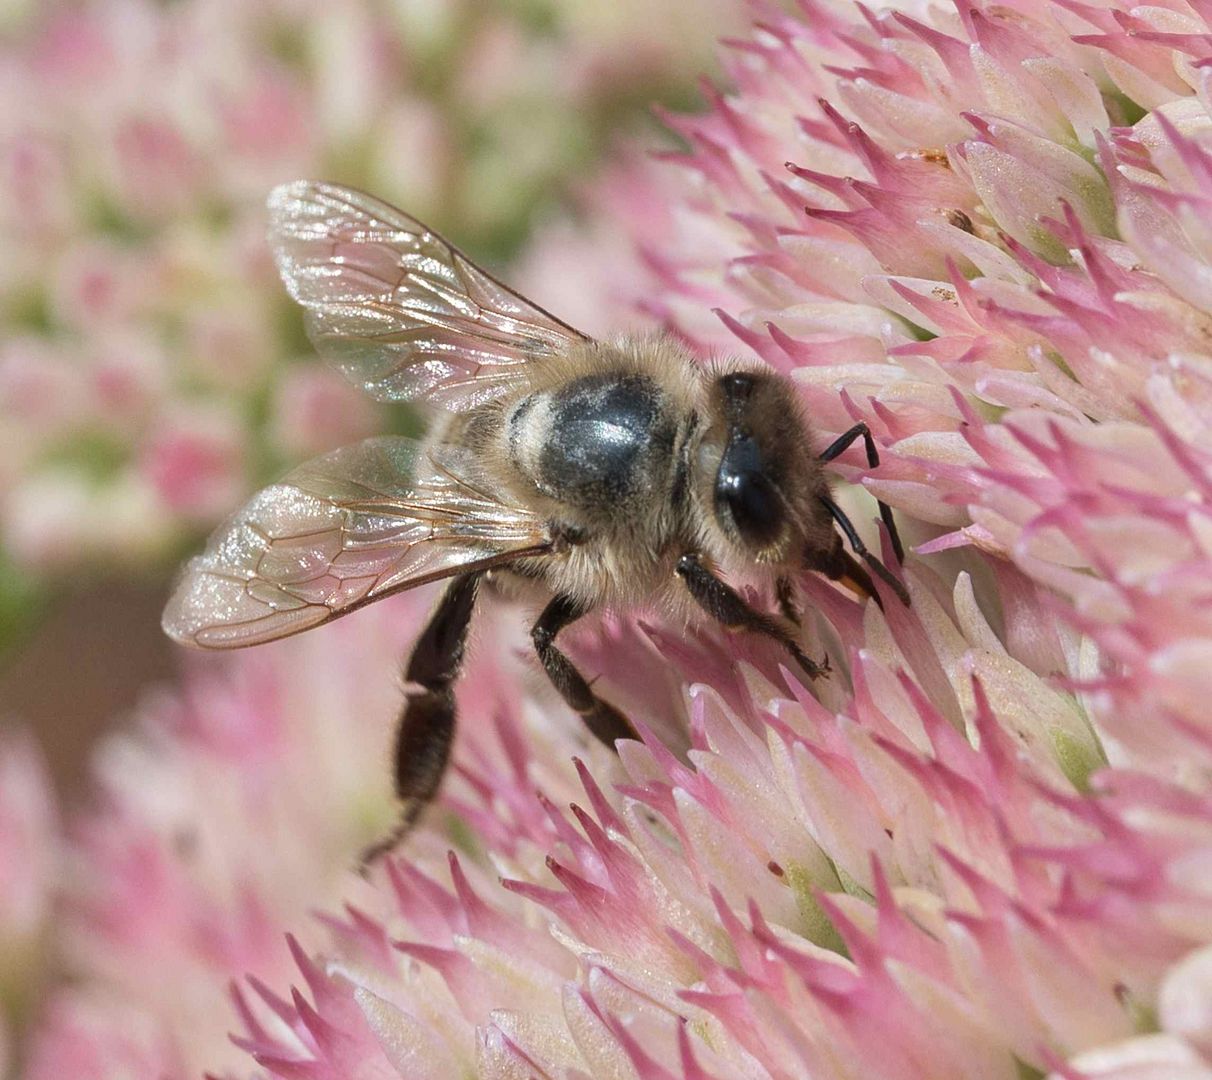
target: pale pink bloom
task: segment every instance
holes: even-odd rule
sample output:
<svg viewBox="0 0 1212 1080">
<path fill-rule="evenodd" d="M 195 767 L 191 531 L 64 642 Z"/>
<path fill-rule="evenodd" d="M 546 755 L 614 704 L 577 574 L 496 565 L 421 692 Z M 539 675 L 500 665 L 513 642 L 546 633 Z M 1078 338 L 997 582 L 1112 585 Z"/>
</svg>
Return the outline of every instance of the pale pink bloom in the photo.
<svg viewBox="0 0 1212 1080">
<path fill-rule="evenodd" d="M 341 5 L 317 5 L 301 20 L 301 27 L 312 50 L 313 64 L 311 95 L 315 118 L 337 146 L 367 137 L 369 128 L 397 98 L 410 66 L 410 41 L 400 39 L 391 24 L 391 16 L 379 12 L 374 5 L 345 4 Z"/>
<path fill-rule="evenodd" d="M 561 312 L 561 318 L 588 334 L 600 336 L 616 331 L 620 320 L 612 319 L 613 315 L 621 316 L 624 322 L 634 317 L 627 294 L 620 288 L 619 278 L 630 274 L 632 265 L 631 246 L 626 237 L 609 229 L 609 222 L 593 223 L 601 226 L 590 233 L 587 228 L 565 219 L 541 225 L 515 270 L 514 276 L 520 290 L 548 310 Z"/>
<path fill-rule="evenodd" d="M 244 442 L 246 437 L 237 417 L 224 407 L 180 407 L 162 418 L 149 434 L 141 453 L 140 472 L 152 485 L 162 501 L 169 509 L 187 519 L 210 521 L 232 509 L 248 484 L 244 472 Z"/>
<path fill-rule="evenodd" d="M 1212 947 L 1204 946 L 1190 954 L 1169 971 L 1159 991 L 1159 1018 L 1162 1028 L 1185 1039 L 1204 1055 L 1212 1054 Z"/>
<path fill-rule="evenodd" d="M 58 812 L 45 762 L 29 734 L 15 729 L 0 733 L 0 998 L 6 1009 L 17 1011 L 30 1006 L 46 973 L 42 955 L 49 926 L 61 855 Z M 0 1009 L 0 1028 L 5 1017 Z"/>
<path fill-rule="evenodd" d="M 147 302 L 149 281 L 146 260 L 118 244 L 99 240 L 77 244 L 64 252 L 52 283 L 50 300 L 55 318 L 65 326 L 83 333 L 93 334 L 108 325 L 131 325 Z"/>
<path fill-rule="evenodd" d="M 702 71 L 701 59 L 721 37 L 743 30 L 751 9 L 725 0 L 704 0 L 695 4 L 655 4 L 625 0 L 605 5 L 591 0 L 567 0 L 557 6 L 558 17 L 572 39 L 580 45 L 569 58 L 568 73 L 572 85 L 584 93 L 605 87 L 625 87 L 629 81 L 648 78 L 671 79 L 683 73 L 697 77 Z"/>
<path fill-rule="evenodd" d="M 449 194 L 447 187 L 458 170 L 457 153 L 443 116 L 432 103 L 422 98 L 400 98 L 384 108 L 381 118 L 382 136 L 373 148 L 369 180 L 376 191 L 381 191 L 398 205 L 406 206 L 418 217 L 438 212 Z"/>
<path fill-rule="evenodd" d="M 67 228 L 73 217 L 67 162 L 62 149 L 43 133 L 28 131 L 8 132 L 0 147 L 0 188 L 5 194 L 0 206 L 0 221 L 6 234 L 33 241 Z"/>
<path fill-rule="evenodd" d="M 306 88 L 287 71 L 266 63 L 255 66 L 240 82 L 223 88 L 218 111 L 222 149 L 216 150 L 213 165 L 221 170 L 226 187 L 253 203 L 287 172 L 308 169 L 322 150 L 319 144 L 323 132 L 316 127 Z"/>
<path fill-rule="evenodd" d="M 826 435 L 866 418 L 884 442 L 884 467 L 866 485 L 922 521 L 923 553 L 969 544 L 1014 560 L 1035 579 L 1068 595 L 1071 625 L 1101 649 L 1073 680 L 1098 686 L 1086 702 L 1100 717 L 1113 761 L 1168 769 L 1177 737 L 1199 758 L 1206 754 L 1190 724 L 1202 729 L 1202 603 L 1193 584 L 1203 578 L 1199 470 L 1208 402 L 1200 367 L 1212 315 L 1198 285 L 1202 275 L 1198 206 L 1204 153 L 1198 140 L 1210 125 L 1201 97 L 1205 69 L 1181 64 L 1145 94 L 1137 62 L 1155 79 L 1160 55 L 1186 57 L 1194 46 L 1160 15 L 1106 17 L 1095 32 L 1065 8 L 973 11 L 928 25 L 906 15 L 885 15 L 859 35 L 878 34 L 880 50 L 849 71 L 809 66 L 788 83 L 799 49 L 821 50 L 848 39 L 844 13 L 825 7 L 814 30 L 791 22 L 774 24 L 738 50 L 732 73 L 744 91 L 705 118 L 677 121 L 699 152 L 684 162 L 697 182 L 665 235 L 641 234 L 660 259 L 658 289 L 669 295 L 668 318 L 705 344 L 720 345 L 719 331 L 682 318 L 682 307 L 703 305 L 699 278 L 715 261 L 730 259 L 720 325 L 801 381 L 818 424 Z M 1110 113 L 1078 46 L 1099 48 L 1125 94 L 1142 93 L 1153 112 L 1131 129 Z M 728 212 L 736 223 L 711 252 L 702 246 Z M 803 161 L 787 173 L 780 158 Z"/>
<path fill-rule="evenodd" d="M 456 74 L 458 90 L 474 107 L 487 110 L 504 95 L 514 92 L 515 81 L 526 66 L 527 39 L 520 26 L 498 14 L 477 27 L 469 39 L 465 66 Z"/>
<path fill-rule="evenodd" d="M 132 471 L 122 471 L 107 484 L 93 487 L 88 513 L 76 530 L 81 536 L 82 548 L 61 562 L 60 567 L 81 559 L 96 566 L 112 566 L 127 573 L 138 575 L 149 563 L 158 562 L 180 542 L 181 519 L 164 499 L 153 477 Z M 214 483 L 200 485 L 204 497 L 214 497 L 217 504 L 221 487 Z"/>
<path fill-rule="evenodd" d="M 6 419 L 0 430 L 0 490 L 8 491 L 11 485 L 22 477 L 29 461 L 46 445 L 72 431 L 88 408 L 87 396 L 68 357 L 53 345 L 35 336 L 12 336 L 0 346 L 0 412 Z"/>
<path fill-rule="evenodd" d="M 93 486 L 86 475 L 73 469 L 60 468 L 53 470 L 44 470 L 23 479 L 6 492 L 3 505 L 5 513 L 4 542 L 6 550 L 17 565 L 34 574 L 53 571 L 57 567 L 78 562 L 82 551 L 91 544 L 90 532 Z"/>
<path fill-rule="evenodd" d="M 477 798 L 459 809 L 491 848 L 502 883 L 483 878 L 461 858 L 444 869 L 419 850 L 389 870 L 395 909 L 384 929 L 355 919 L 334 934 L 325 968 L 299 957 L 316 1015 L 298 998 L 288 1011 L 293 1037 L 248 1021 L 254 1055 L 275 1075 L 403 1075 L 440 1075 L 458 1065 L 495 1078 L 525 1065 L 545 1077 L 631 1066 L 643 1076 L 1016 1076 L 1016 1059 L 1036 1066 L 1132 1035 L 1131 1009 L 1156 994 L 1159 976 L 1207 932 L 1212 892 L 1181 881 L 1181 866 L 1212 837 L 1212 820 L 1199 800 L 1166 794 L 1155 782 L 1126 776 L 1097 803 L 1064 791 L 1097 761 L 1097 750 L 1057 755 L 1063 738 L 1090 745 L 1083 719 L 1037 677 L 996 649 L 961 577 L 948 615 L 924 581 L 913 583 L 916 612 L 900 612 L 888 627 L 868 616 L 870 651 L 853 655 L 856 695 L 843 716 L 830 712 L 796 687 L 792 695 L 745 664 L 734 684 L 727 660 L 688 644 L 684 661 L 738 702 L 739 712 L 708 688 L 692 697 L 690 766 L 654 740 L 621 746 L 621 775 L 603 761 L 605 789 L 582 770 L 571 811 L 565 810 L 571 776 L 546 781 L 537 801 L 502 781 L 534 777 L 534 766 L 515 750 L 505 771 L 488 759 L 463 767 Z M 979 751 L 951 725 L 948 714 L 970 714 Z M 547 922 L 553 938 L 540 948 L 529 929 Z"/>
<path fill-rule="evenodd" d="M 75 391 L 86 390 L 100 425 L 112 431 L 127 431 L 131 425 L 142 425 L 161 404 L 169 381 L 168 363 L 155 341 L 142 336 L 119 331 L 111 334 L 98 334 L 91 343 L 85 361 L 91 370 L 87 387 L 71 387 Z"/>
<path fill-rule="evenodd" d="M 658 249 L 660 239 L 672 232 L 681 192 L 676 175 L 654 174 L 642 147 L 623 143 L 602 173 L 577 187 L 578 219 L 562 218 L 540 224 L 512 275 L 520 290 L 588 334 L 601 337 L 630 330 L 642 332 L 665 320 L 665 307 L 658 294 L 637 298 L 636 237 L 652 236 Z M 644 251 L 645 261 L 651 263 L 658 258 L 655 252 Z M 627 229 L 619 228 L 619 221 L 627 221 Z"/>
<path fill-rule="evenodd" d="M 122 120 L 112 134 L 112 143 L 104 148 L 112 173 L 113 193 L 125 209 L 138 219 L 164 220 L 187 211 L 200 196 L 205 178 L 205 163 L 199 151 L 190 145 L 184 133 L 170 120 L 136 115 Z"/>
<path fill-rule="evenodd" d="M 274 449 L 286 460 L 299 460 L 331 447 L 351 443 L 375 433 L 380 416 L 367 397 L 330 368 L 309 363 L 292 368 L 279 382 L 271 407 L 268 431 Z"/>
<path fill-rule="evenodd" d="M 1182 1041 L 1162 1033 L 1136 1037 L 1110 1047 L 1078 1056 L 1071 1068 L 1052 1074 L 1055 1080 L 1211 1080 L 1212 1066 Z"/>
<path fill-rule="evenodd" d="M 237 1069 L 243 1055 L 225 1037 L 239 1021 L 225 1000 L 225 987 L 234 974 L 252 970 L 276 981 L 285 979 L 291 959 L 281 928 L 306 923 L 313 908 L 335 906 L 342 897 L 365 907 L 375 898 L 353 871 L 357 850 L 391 823 L 386 744 L 400 703 L 397 670 L 412 625 L 423 616 L 430 595 L 383 603 L 365 619 L 237 657 L 234 665 L 197 664 L 180 693 L 152 695 L 140 708 L 133 731 L 108 738 L 96 758 L 96 808 L 75 821 L 70 878 L 55 941 L 72 977 L 72 988 L 56 991 L 32 1038 L 30 1080 L 81 1076 L 186 1080 L 204 1070 Z M 305 942 L 320 936 L 316 926 L 299 934 Z"/>
<path fill-rule="evenodd" d="M 59 992 L 46 1006 L 41 1026 L 28 1047 L 24 1073 L 26 1080 L 61 1080 L 68 1077 L 86 1077 L 93 1080 L 183 1080 L 187 1075 L 182 1060 L 153 1018 L 114 1001 L 95 998 L 76 991 Z"/>
<path fill-rule="evenodd" d="M 3 536 L 7 551 L 19 569 L 32 575 L 52 574 L 68 565 L 110 565 L 136 572 L 150 560 L 160 560 L 179 537 L 179 525 L 148 477 L 124 471 L 102 483 L 76 467 L 62 466 L 39 471 L 15 485 L 5 498 L 6 521 Z"/>
<path fill-rule="evenodd" d="M 225 1034 L 249 1024 L 278 1038 L 289 1038 L 279 1016 L 293 1006 L 274 1000 L 268 986 L 287 981 L 290 969 L 334 933 L 351 946 L 350 960 L 393 956 L 387 942 L 365 938 L 396 903 L 353 873 L 358 850 L 394 820 L 386 768 L 392 726 L 401 704 L 398 667 L 433 595 L 427 591 L 369 608 L 360 618 L 235 658 L 232 664 L 198 663 L 179 693 L 151 697 L 140 710 L 134 731 L 109 738 L 97 758 L 98 808 L 76 822 L 69 883 L 55 943 L 69 964 L 74 986 L 54 992 L 29 1043 L 29 1080 L 79 1075 L 102 1080 L 184 1080 L 207 1068 L 219 1075 L 240 1075 L 247 1060 L 243 1035 L 233 1047 Z M 518 610 L 489 608 L 481 618 L 460 698 L 465 717 L 453 775 L 432 815 L 435 824 L 464 817 L 463 834 L 497 842 L 502 860 L 540 872 L 545 849 L 557 834 L 548 807 L 534 800 L 532 784 L 565 803 L 578 790 L 570 755 L 580 752 L 598 771 L 614 767 L 604 747 L 584 747 L 582 734 L 562 714 L 518 691 L 525 667 L 512 648 Z M 538 962 L 554 963 L 566 977 L 576 968 L 536 925 L 522 933 Z M 445 868 L 447 839 L 435 830 L 418 833 L 410 847 L 428 866 Z M 226 994 L 230 979 L 249 970 L 259 978 L 237 994 L 237 1009 Z M 458 1009 L 435 1001 L 430 1011 L 448 1011 L 451 1031 L 461 1030 Z M 308 918 L 317 909 L 335 910 L 342 899 L 348 904 L 341 917 Z M 480 867 L 466 870 L 485 889 L 494 879 Z M 509 776 L 493 800 L 485 781 Z M 529 758 L 529 745 L 543 747 L 545 761 Z M 519 709 L 524 710 L 531 736 L 522 736 Z M 287 925 L 301 928 L 287 943 L 281 933 Z M 409 870 L 410 889 L 427 887 Z M 464 1052 L 453 1044 L 443 1062 Z"/>
<path fill-rule="evenodd" d="M 271 377 L 278 346 L 268 326 L 267 305 L 261 297 L 230 297 L 201 304 L 186 301 L 178 311 L 184 325 L 180 351 L 174 358 L 174 371 L 181 377 L 192 377 L 200 387 L 225 395 L 245 394 Z"/>
</svg>

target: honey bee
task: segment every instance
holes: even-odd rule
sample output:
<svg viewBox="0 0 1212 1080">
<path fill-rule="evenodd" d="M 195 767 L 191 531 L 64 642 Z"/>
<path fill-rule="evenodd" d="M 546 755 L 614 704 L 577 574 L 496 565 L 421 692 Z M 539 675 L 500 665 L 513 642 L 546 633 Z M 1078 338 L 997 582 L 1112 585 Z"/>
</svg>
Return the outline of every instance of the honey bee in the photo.
<svg viewBox="0 0 1212 1080">
<path fill-rule="evenodd" d="M 595 609 L 657 604 L 774 639 L 812 680 L 829 671 L 799 645 L 795 582 L 802 570 L 817 571 L 880 603 L 871 574 L 907 605 L 903 584 L 867 549 L 831 495 L 822 465 L 862 437 L 871 467 L 879 461 L 866 425 L 857 424 L 819 455 L 792 384 L 763 366 L 734 359 L 700 365 L 681 344 L 666 336 L 594 340 L 509 289 L 420 222 L 367 194 L 324 183 L 304 181 L 278 187 L 269 198 L 271 244 L 283 282 L 305 311 L 308 334 L 321 355 L 375 399 L 438 405 L 425 440 L 381 436 L 320 456 L 253 496 L 186 566 L 163 615 L 163 629 L 178 643 L 216 650 L 254 645 L 310 629 L 380 598 L 440 579 L 451 579 L 404 667 L 410 689 L 399 720 L 394 763 L 395 788 L 402 807 L 398 828 L 366 853 L 367 862 L 394 846 L 436 794 L 452 748 L 456 713 L 454 691 L 477 593 L 486 580 L 538 589 L 546 603 L 530 631 L 538 660 L 563 700 L 606 745 L 636 733 L 625 715 L 600 696 L 555 643 L 560 631 Z M 774 590 L 781 614 L 758 611 L 720 573 Z M 878 504 L 899 561 L 903 556 L 890 509 Z M 847 553 L 836 525 L 860 559 Z"/>
</svg>

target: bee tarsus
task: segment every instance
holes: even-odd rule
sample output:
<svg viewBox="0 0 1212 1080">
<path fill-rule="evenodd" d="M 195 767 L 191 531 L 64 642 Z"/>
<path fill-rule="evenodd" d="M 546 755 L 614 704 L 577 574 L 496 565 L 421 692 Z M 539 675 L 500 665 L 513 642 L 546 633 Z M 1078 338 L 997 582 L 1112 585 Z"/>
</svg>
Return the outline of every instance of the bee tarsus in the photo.
<svg viewBox="0 0 1212 1080">
<path fill-rule="evenodd" d="M 815 662 L 804 653 L 788 628 L 769 615 L 754 609 L 732 588 L 710 570 L 697 553 L 687 553 L 680 558 L 675 571 L 685 584 L 690 595 L 704 611 L 728 629 L 753 632 L 768 636 L 780 644 L 789 652 L 809 678 L 815 679 L 831 671 L 827 656 L 822 663 Z"/>
<path fill-rule="evenodd" d="M 787 621 L 798 627 L 802 622 L 802 614 L 796 601 L 795 588 L 790 578 L 783 576 L 776 581 L 776 598 L 780 612 Z"/>
<path fill-rule="evenodd" d="M 553 685 L 570 708 L 579 715 L 590 732 L 611 749 L 617 740 L 638 737 L 633 725 L 618 709 L 595 694 L 589 684 L 567 657 L 553 642 L 560 631 L 587 613 L 587 609 L 566 596 L 557 595 L 547 605 L 531 629 L 531 637 L 540 662 Z"/>
</svg>

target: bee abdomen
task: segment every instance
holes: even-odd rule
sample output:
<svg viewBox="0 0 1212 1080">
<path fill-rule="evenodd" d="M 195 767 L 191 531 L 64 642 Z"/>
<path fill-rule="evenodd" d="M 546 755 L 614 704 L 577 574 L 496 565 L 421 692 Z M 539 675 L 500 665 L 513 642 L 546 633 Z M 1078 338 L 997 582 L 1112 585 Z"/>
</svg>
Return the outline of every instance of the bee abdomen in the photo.
<svg viewBox="0 0 1212 1080">
<path fill-rule="evenodd" d="M 516 405 L 509 416 L 509 449 L 515 463 L 545 495 L 582 509 L 606 512 L 653 493 L 669 474 L 676 428 L 659 385 L 646 375 L 631 373 L 601 373 L 578 378 L 557 390 L 528 396 Z"/>
</svg>

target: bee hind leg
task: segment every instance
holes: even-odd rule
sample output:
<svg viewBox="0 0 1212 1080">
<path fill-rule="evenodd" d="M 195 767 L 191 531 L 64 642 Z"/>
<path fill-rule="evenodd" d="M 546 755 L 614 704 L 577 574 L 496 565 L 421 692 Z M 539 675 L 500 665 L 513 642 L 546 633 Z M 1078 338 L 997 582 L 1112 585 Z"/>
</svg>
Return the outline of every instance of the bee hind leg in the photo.
<svg viewBox="0 0 1212 1080">
<path fill-rule="evenodd" d="M 755 632 L 771 637 L 786 649 L 809 678 L 814 679 L 830 671 L 828 659 L 819 664 L 806 655 L 785 625 L 774 618 L 750 607 L 738 593 L 710 570 L 697 553 L 686 553 L 678 561 L 676 569 L 691 596 L 708 614 L 729 629 Z"/>
<path fill-rule="evenodd" d="M 546 606 L 531 629 L 531 636 L 538 656 L 550 680 L 563 699 L 581 718 L 591 733 L 611 749 L 619 738 L 639 738 L 632 724 L 619 710 L 594 694 L 588 683 L 567 657 L 553 643 L 560 630 L 582 617 L 588 610 L 566 596 L 557 595 Z"/>
<path fill-rule="evenodd" d="M 468 574 L 451 581 L 413 650 L 404 675 L 407 681 L 422 688 L 408 694 L 397 729 L 394 757 L 395 793 L 401 804 L 401 815 L 395 829 L 361 853 L 360 867 L 364 873 L 378 858 L 394 849 L 413 826 L 436 794 L 448 764 L 455 729 L 456 709 L 454 686 L 462 664 L 468 630 L 481 574 Z"/>
</svg>

